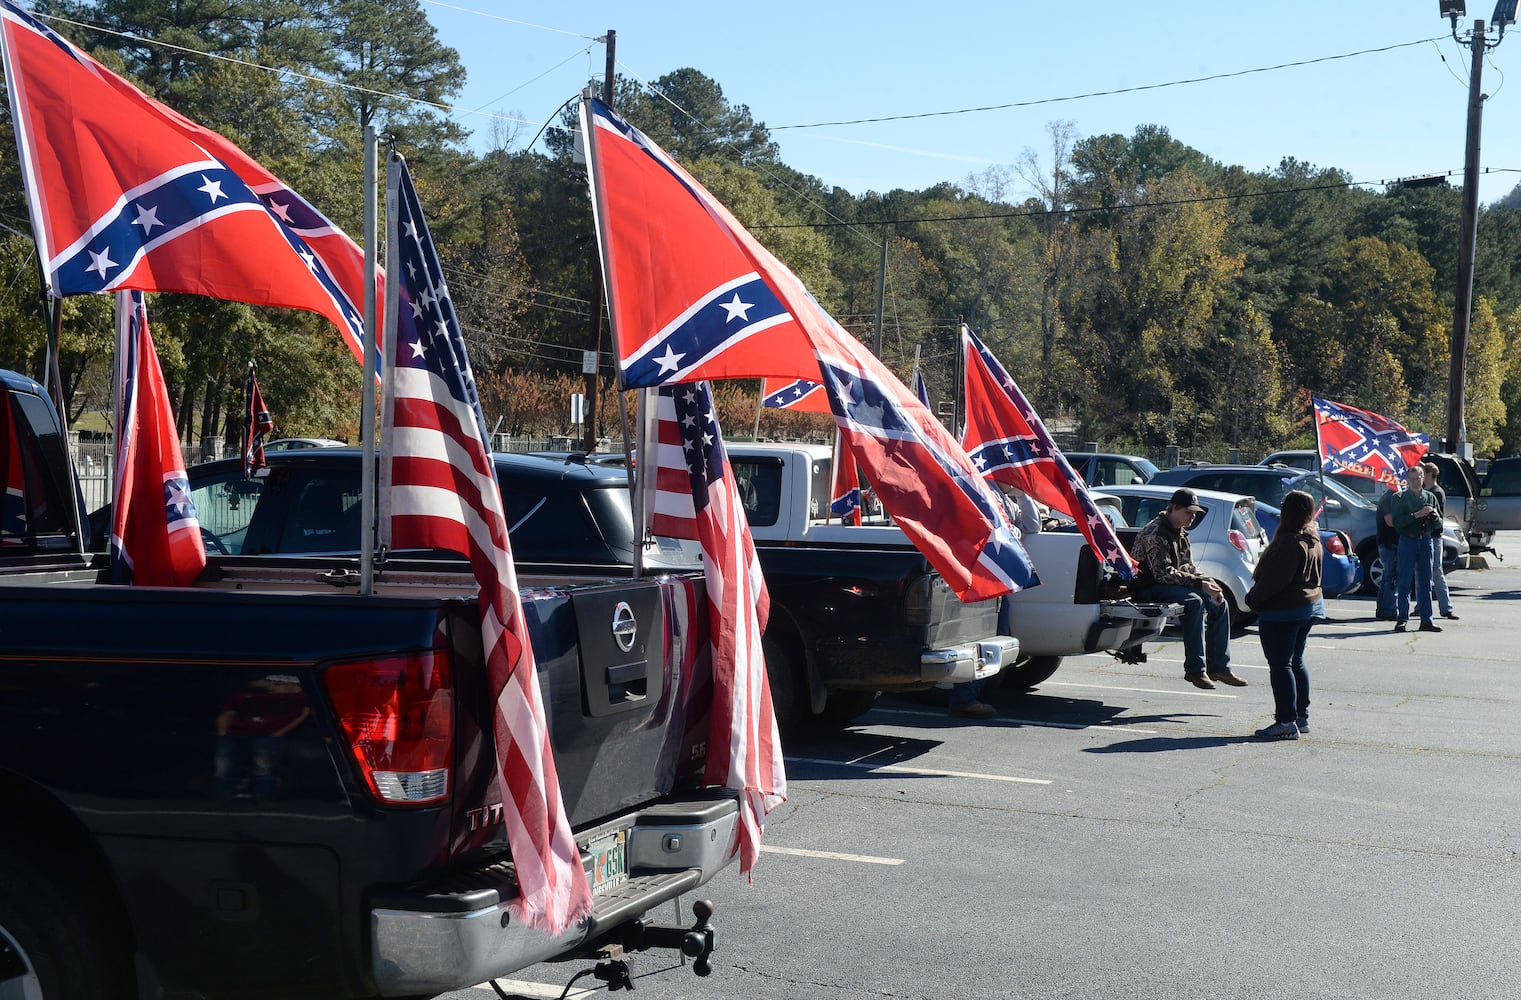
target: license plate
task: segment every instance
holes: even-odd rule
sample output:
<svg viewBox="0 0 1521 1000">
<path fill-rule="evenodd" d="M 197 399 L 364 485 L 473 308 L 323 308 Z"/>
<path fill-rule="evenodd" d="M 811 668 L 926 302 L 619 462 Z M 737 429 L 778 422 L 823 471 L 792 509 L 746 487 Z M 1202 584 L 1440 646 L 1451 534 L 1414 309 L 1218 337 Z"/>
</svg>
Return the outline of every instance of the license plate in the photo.
<svg viewBox="0 0 1521 1000">
<path fill-rule="evenodd" d="M 619 831 L 591 841 L 588 846 L 588 852 L 591 857 L 591 869 L 589 877 L 593 894 L 604 893 L 627 881 L 627 831 Z"/>
</svg>

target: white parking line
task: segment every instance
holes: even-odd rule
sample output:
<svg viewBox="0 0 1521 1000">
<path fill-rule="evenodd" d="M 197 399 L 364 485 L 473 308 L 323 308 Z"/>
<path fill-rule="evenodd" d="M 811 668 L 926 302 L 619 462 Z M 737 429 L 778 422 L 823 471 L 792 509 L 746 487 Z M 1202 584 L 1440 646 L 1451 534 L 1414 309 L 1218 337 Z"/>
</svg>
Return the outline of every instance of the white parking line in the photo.
<svg viewBox="0 0 1521 1000">
<path fill-rule="evenodd" d="M 978 720 L 984 725 L 1012 725 L 1072 730 L 1101 729 L 1151 735 L 1158 731 L 1127 726 L 1120 724 L 1096 723 L 1068 723 L 1003 716 L 998 716 L 985 720 Z M 900 715 L 913 717 L 944 718 L 946 713 L 904 709 L 875 707 L 872 711 L 872 715 Z"/>
<path fill-rule="evenodd" d="M 1236 695 L 1208 691 L 1201 689 L 1186 690 L 1170 689 L 1153 689 L 1112 685 L 1103 685 L 1049 680 L 1042 683 L 1043 688 L 1052 686 L 1099 690 L 1122 691 L 1143 693 L 1174 694 L 1210 698 L 1224 698 L 1235 699 Z"/>
<path fill-rule="evenodd" d="M 601 986 L 585 989 L 572 987 L 567 993 L 565 986 L 507 979 L 497 979 L 496 983 L 507 993 L 550 1000 L 555 1000 L 563 996 L 567 999 L 591 996 L 600 991 Z M 475 985 L 470 989 L 483 991 L 493 997 L 499 996 L 488 983 Z"/>
<path fill-rule="evenodd" d="M 807 757 L 786 757 L 788 763 L 801 763 L 884 772 L 966 778 L 1028 784 L 1047 785 L 1053 783 L 1047 779 L 1039 779 L 982 773 L 957 771 L 921 766 L 891 765 L 885 764 L 880 765 L 863 762 Z"/>
<path fill-rule="evenodd" d="M 891 858 L 792 848 L 787 848 L 761 844 L 760 852 L 833 860 L 892 866 L 905 864 L 905 859 Z"/>
</svg>

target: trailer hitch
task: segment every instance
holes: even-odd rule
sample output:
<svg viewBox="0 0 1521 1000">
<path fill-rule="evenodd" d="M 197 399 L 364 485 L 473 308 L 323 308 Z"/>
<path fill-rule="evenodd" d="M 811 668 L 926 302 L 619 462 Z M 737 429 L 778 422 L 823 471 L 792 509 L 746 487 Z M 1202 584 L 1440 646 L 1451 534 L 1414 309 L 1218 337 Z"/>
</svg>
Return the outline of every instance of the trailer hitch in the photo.
<svg viewBox="0 0 1521 1000">
<path fill-rule="evenodd" d="M 691 927 L 660 925 L 642 917 L 626 926 L 621 942 L 625 951 L 639 951 L 653 948 L 680 950 L 684 956 L 694 959 L 693 970 L 699 977 L 711 975 L 711 956 L 718 944 L 718 932 L 711 924 L 716 908 L 710 900 L 699 900 L 694 903 L 692 908 L 696 921 Z"/>
</svg>

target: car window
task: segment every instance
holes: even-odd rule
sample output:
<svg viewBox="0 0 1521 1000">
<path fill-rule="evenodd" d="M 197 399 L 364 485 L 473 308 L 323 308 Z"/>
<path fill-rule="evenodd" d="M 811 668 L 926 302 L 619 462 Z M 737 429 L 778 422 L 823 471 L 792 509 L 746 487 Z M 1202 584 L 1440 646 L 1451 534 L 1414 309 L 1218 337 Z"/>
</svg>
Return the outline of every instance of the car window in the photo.
<svg viewBox="0 0 1521 1000">
<path fill-rule="evenodd" d="M 1146 477 L 1127 462 L 1115 459 L 1096 459 L 1095 464 L 1095 485 L 1101 486 L 1110 485 L 1128 485 L 1144 483 Z"/>
<path fill-rule="evenodd" d="M 632 562 L 633 535 L 626 488 L 598 488 L 578 489 L 559 481 L 535 479 L 500 484 L 514 559 L 529 562 L 606 563 L 610 561 Z"/>
<path fill-rule="evenodd" d="M 748 522 L 751 526 L 764 527 L 776 524 L 779 517 L 783 470 L 781 458 L 738 459 L 731 456 L 730 461 L 735 478 L 736 489 L 743 505 Z M 829 488 L 827 474 L 822 488 L 827 492 Z"/>
<path fill-rule="evenodd" d="M 262 496 L 266 481 L 264 477 L 244 479 L 240 469 L 235 468 L 211 478 L 198 478 L 190 492 L 201 528 L 203 541 L 208 553 L 237 555 L 242 553 L 248 527 Z"/>
<path fill-rule="evenodd" d="M 1486 482 L 1486 487 L 1492 496 L 1512 496 L 1521 495 L 1521 460 L 1506 459 L 1494 462 Z"/>
<path fill-rule="evenodd" d="M 1244 499 L 1236 503 L 1232 517 L 1232 527 L 1244 533 L 1247 538 L 1256 538 L 1263 532 L 1255 516 L 1255 501 Z"/>
</svg>

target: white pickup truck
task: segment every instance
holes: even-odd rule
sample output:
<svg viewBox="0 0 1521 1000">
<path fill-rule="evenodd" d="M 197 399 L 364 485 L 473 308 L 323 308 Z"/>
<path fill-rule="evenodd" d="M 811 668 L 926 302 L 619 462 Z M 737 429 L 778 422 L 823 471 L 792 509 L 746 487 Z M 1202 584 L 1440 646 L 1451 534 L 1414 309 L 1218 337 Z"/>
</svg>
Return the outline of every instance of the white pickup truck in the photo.
<svg viewBox="0 0 1521 1000">
<path fill-rule="evenodd" d="M 861 527 L 827 519 L 832 481 L 832 450 L 826 446 L 797 443 L 728 443 L 727 448 L 774 602 L 788 609 L 787 618 L 839 611 L 860 600 L 840 597 L 875 585 L 850 578 L 861 573 L 865 551 L 883 553 L 870 559 L 902 558 L 914 550 L 904 534 L 867 497 L 867 514 Z M 1143 643 L 1159 639 L 1171 606 L 1101 599 L 1105 571 L 1080 533 L 1044 532 L 1023 539 L 1042 583 L 1000 602 L 993 629 L 985 606 L 963 606 L 973 622 L 990 632 L 985 644 L 1002 639 L 1017 640 L 1017 655 L 1009 663 L 1006 649 L 1001 671 L 1005 682 L 1029 688 L 1051 677 L 1064 656 L 1106 651 L 1128 662 L 1144 661 Z M 861 694 L 890 687 L 880 669 L 855 667 L 830 660 L 856 661 L 864 657 L 842 655 L 847 644 L 869 653 L 868 632 L 894 624 L 883 620 L 885 607 L 875 607 L 876 624 L 856 629 L 860 642 L 850 643 L 838 634 L 827 644 L 799 643 L 806 658 L 807 680 L 816 712 L 825 712 L 830 700 L 859 710 L 870 704 Z M 927 672 L 918 679 L 918 687 L 942 679 L 969 679 L 970 675 L 938 678 Z M 980 663 L 977 676 L 1001 672 Z M 962 635 L 961 641 L 977 641 L 976 636 Z M 784 569 L 778 558 L 790 560 Z"/>
</svg>

